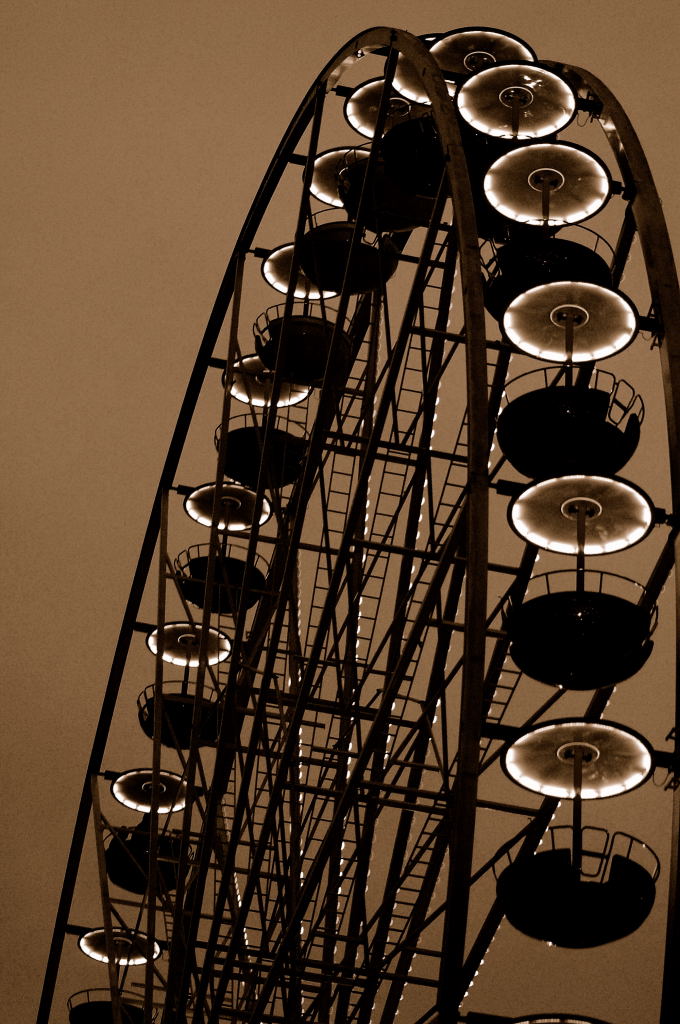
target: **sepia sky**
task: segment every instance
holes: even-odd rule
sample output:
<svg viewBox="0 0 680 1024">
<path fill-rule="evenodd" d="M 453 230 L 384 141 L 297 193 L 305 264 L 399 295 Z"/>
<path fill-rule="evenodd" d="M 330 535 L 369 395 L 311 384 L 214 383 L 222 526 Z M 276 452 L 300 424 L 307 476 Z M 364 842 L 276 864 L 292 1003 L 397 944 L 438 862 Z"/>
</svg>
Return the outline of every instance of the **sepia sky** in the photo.
<svg viewBox="0 0 680 1024">
<path fill-rule="evenodd" d="M 589 0 L 473 3 L 300 0 L 236 3 L 231 0 L 112 0 L 5 0 L 0 15 L 4 52 L 3 438 L 4 632 L 2 737 L 4 899 L 1 959 L 3 1019 L 10 1024 L 30 1024 L 35 1014 L 82 779 L 127 593 L 158 477 L 194 356 L 228 257 L 259 181 L 290 118 L 315 75 L 348 38 L 371 25 L 386 24 L 420 33 L 482 24 L 511 31 L 532 45 L 540 57 L 573 63 L 594 72 L 618 96 L 639 134 L 659 189 L 676 249 L 680 235 L 678 175 L 679 20 L 677 0 Z M 652 1024 L 641 977 L 633 985 L 639 1004 L 627 997 L 612 1024 Z M 53 1021 L 67 1020 L 64 1004 L 55 1007 Z"/>
</svg>

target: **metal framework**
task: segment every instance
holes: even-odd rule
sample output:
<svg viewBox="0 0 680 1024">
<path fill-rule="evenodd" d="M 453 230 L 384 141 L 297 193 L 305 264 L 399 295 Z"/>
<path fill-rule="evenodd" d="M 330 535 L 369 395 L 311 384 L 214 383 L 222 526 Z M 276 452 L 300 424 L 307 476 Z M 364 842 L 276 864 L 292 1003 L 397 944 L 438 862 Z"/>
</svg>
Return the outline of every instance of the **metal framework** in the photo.
<svg viewBox="0 0 680 1024">
<path fill-rule="evenodd" d="M 557 807 L 557 799 L 492 799 L 486 784 L 518 730 L 540 719 L 563 695 L 549 690 L 540 702 L 511 663 L 502 608 L 509 597 L 520 601 L 534 570 L 535 547 L 496 560 L 488 545 L 504 464 L 491 445 L 512 350 L 507 340 L 487 337 L 480 249 L 464 145 L 444 76 L 424 42 L 402 31 L 376 27 L 349 41 L 318 76 L 283 137 L 240 234 L 205 331 L 158 488 L 120 633 L 82 793 L 37 1023 L 48 1024 L 64 944 L 89 928 L 104 927 L 113 1020 L 123 1022 L 120 990 L 133 988 L 147 1021 L 196 1023 L 322 1021 L 390 1024 L 399 1011 L 407 1021 L 502 1020 L 465 1011 L 464 998 L 503 916 L 493 885 L 493 870 L 511 849 L 519 859 L 534 854 Z M 286 174 L 303 174 L 296 220 L 288 229 L 295 244 L 283 318 L 293 315 L 302 236 L 321 219 L 308 193 L 316 157 L 337 125 L 341 77 L 379 60 L 389 87 L 400 54 L 418 70 L 442 147 L 445 171 L 429 224 L 410 233 L 376 236 L 378 248 L 391 241 L 400 252 L 397 273 L 369 293 L 352 294 L 351 279 L 369 212 L 377 146 L 371 146 L 342 291 L 319 305 L 333 326 L 332 354 L 343 331 L 351 343 L 351 359 L 341 380 L 331 371 L 300 405 L 278 405 L 285 380 L 278 366 L 266 407 L 240 406 L 231 386 L 235 362 L 248 354 L 249 325 L 264 307 L 259 261 L 271 248 L 263 224 L 279 193 L 290 206 Z M 620 105 L 603 84 L 583 69 L 544 62 L 573 85 L 582 110 L 605 130 L 623 187 L 612 269 L 618 283 L 638 237 L 649 281 L 650 313 L 646 320 L 659 351 L 666 401 L 673 505 L 662 528 L 668 534 L 644 584 L 654 602 L 676 564 L 680 505 L 680 299 L 660 204 L 642 149 Z M 268 562 L 265 590 L 251 609 L 238 594 L 228 616 L 212 609 L 223 542 L 215 522 L 205 535 L 207 560 L 202 608 L 191 607 L 180 585 L 169 538 L 194 532 L 180 506 L 189 486 L 192 420 L 199 396 L 225 373 L 215 494 L 226 476 L 230 424 L 245 414 L 261 430 L 262 458 L 255 498 L 257 514 L 269 499 L 273 518 L 243 535 L 243 560 Z M 129 654 L 153 628 L 159 635 L 148 764 L 157 781 L 161 767 L 179 772 L 189 788 L 185 810 L 159 816 L 157 788 L 151 804 L 148 888 L 135 902 L 107 880 L 104 840 L 119 823 L 102 781 L 117 776 L 123 752 L 107 748 L 110 723 L 119 710 L 118 695 L 136 685 L 126 674 Z M 196 708 L 189 745 L 161 745 L 164 685 L 168 677 L 161 629 L 177 618 L 202 628 L 198 664 L 190 673 Z M 671 878 L 661 1023 L 680 1019 L 677 901 L 678 843 L 663 867 Z M 267 470 L 277 429 L 307 434 L 306 456 L 297 480 L 286 488 L 269 488 Z M 72 904 L 90 821 L 101 888 L 101 912 L 90 922 L 72 918 Z M 140 969 L 115 964 L 113 928 L 144 933 L 147 954 L 158 940 L 163 954 Z M 159 843 L 168 835 L 177 839 L 177 887 L 169 891 L 159 867 Z M 202 695 L 218 705 L 220 726 L 215 745 L 200 745 Z M 230 659 L 208 665 L 208 627 L 229 633 Z M 611 694 L 606 688 L 583 700 L 583 715 L 599 718 Z M 154 623 L 140 622 L 140 607 L 157 593 Z M 374 134 L 379 139 L 389 111 L 385 87 Z M 479 821 L 495 851 L 480 861 Z M 680 835 L 680 791 L 675 787 L 673 835 Z"/>
</svg>

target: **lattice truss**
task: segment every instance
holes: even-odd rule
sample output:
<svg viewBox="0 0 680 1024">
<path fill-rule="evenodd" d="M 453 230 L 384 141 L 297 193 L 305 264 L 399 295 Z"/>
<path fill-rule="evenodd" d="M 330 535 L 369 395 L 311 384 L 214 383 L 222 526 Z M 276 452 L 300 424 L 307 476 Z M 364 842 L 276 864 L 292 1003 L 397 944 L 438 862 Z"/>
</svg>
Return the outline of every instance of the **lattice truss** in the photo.
<svg viewBox="0 0 680 1024">
<path fill-rule="evenodd" d="M 421 937 L 408 936 L 416 904 L 430 906 L 448 849 L 447 806 L 455 773 L 455 691 L 462 664 L 462 645 L 455 626 L 464 582 L 464 531 L 466 448 L 465 405 L 450 410 L 442 449 L 437 448 L 439 399 L 459 390 L 465 372 L 463 339 L 445 335 L 454 282 L 455 241 L 448 229 L 438 231 L 416 317 L 398 361 L 376 302 L 334 421 L 324 438 L 320 463 L 305 501 L 302 539 L 284 589 L 272 596 L 286 605 L 278 624 L 268 621 L 259 657 L 272 667 L 254 672 L 244 698 L 242 730 L 222 809 L 224 854 L 234 833 L 239 837 L 223 878 L 237 898 L 220 923 L 215 972 L 219 980 L 226 949 L 233 959 L 226 988 L 218 993 L 223 1007 L 242 1012 L 252 1005 L 285 938 L 288 950 L 269 1012 L 284 1018 L 295 988 L 302 1014 L 360 1013 L 387 981 L 399 995 L 407 977 L 397 958 Z M 386 410 L 381 430 L 373 425 L 379 403 Z M 386 855 L 396 835 L 401 840 L 390 861 Z M 279 527 L 284 538 L 289 525 L 282 510 Z M 441 944 L 434 924 L 429 945 Z M 494 381 L 495 357 L 489 368 L 489 385 Z M 431 982 L 432 966 L 420 968 Z"/>
<path fill-rule="evenodd" d="M 535 565 L 535 547 L 493 542 L 505 530 L 506 496 L 492 494 L 491 552 L 480 626 L 468 617 L 470 538 L 481 525 L 471 511 L 470 350 L 482 351 L 480 401 L 486 429 L 481 452 L 493 488 L 509 471 L 493 440 L 512 350 L 489 319 L 486 340 L 470 325 L 463 293 L 471 257 L 456 231 L 446 175 L 428 222 L 411 230 L 371 235 L 373 253 L 391 244 L 400 258 L 393 278 L 382 274 L 371 291 L 343 287 L 335 297 L 301 298 L 285 282 L 278 315 L 285 321 L 301 308 L 332 325 L 326 372 L 297 404 L 282 404 L 289 382 L 277 356 L 265 402 L 250 402 L 233 386 L 243 359 L 252 356 L 251 324 L 273 298 L 259 270 L 273 246 L 343 216 L 308 190 L 317 155 L 346 136 L 340 115 L 342 94 L 367 77 L 367 61 L 347 50 L 349 86 L 323 77 L 292 124 L 240 240 L 207 335 L 217 345 L 203 394 L 217 412 L 219 373 L 227 382 L 218 439 L 216 490 L 228 480 L 235 425 L 256 428 L 263 460 L 253 473 L 256 512 L 251 528 L 235 535 L 209 524 L 201 538 L 206 558 L 200 600 L 184 588 L 173 539 L 191 529 L 180 505 L 196 472 L 190 463 L 196 446 L 208 447 L 207 413 L 196 415 L 181 461 L 160 489 L 159 597 L 152 578 L 141 601 L 152 622 L 137 621 L 137 631 L 162 636 L 164 624 L 180 620 L 202 631 L 198 665 L 184 667 L 183 683 L 198 709 L 188 743 L 161 743 L 164 686 L 170 677 L 162 639 L 156 661 L 154 738 L 148 749 L 149 764 L 178 772 L 188 787 L 187 807 L 164 816 L 152 802 L 150 884 L 138 903 L 122 897 L 106 876 L 103 846 L 117 826 L 115 805 L 94 800 L 105 927 L 142 931 L 163 950 L 142 979 L 120 966 L 117 981 L 163 1021 L 392 1021 L 401 1009 L 414 1021 L 447 993 L 460 1004 L 502 916 L 494 897 L 494 871 L 508 854 L 532 854 L 557 807 L 555 798 L 534 799 L 498 784 L 500 754 L 511 733 L 539 719 L 565 692 L 523 687 L 521 671 L 508 659 L 507 600 L 521 601 Z M 305 455 L 295 481 L 272 487 L 270 465 L 283 456 L 274 435 L 305 439 Z M 628 259 L 635 233 L 629 198 L 619 199 L 619 239 L 609 258 L 617 281 Z M 264 581 L 251 604 L 247 583 L 219 582 L 224 553 L 248 567 L 265 565 Z M 208 665 L 205 637 L 209 626 L 229 636 L 229 660 Z M 647 581 L 646 600 L 655 601 L 671 567 L 667 544 Z M 349 265 L 356 261 L 371 207 L 367 189 L 359 203 Z M 154 858 L 163 837 L 175 840 L 173 887 Z M 478 723 L 467 722 L 466 673 L 476 673 Z M 583 713 L 600 716 L 612 691 L 580 696 Z M 393 75 L 396 54 L 384 48 L 370 58 L 377 74 Z M 213 743 L 199 740 L 208 700 L 220 724 Z M 462 834 L 472 853 L 467 873 L 454 860 Z M 476 274 L 495 260 L 493 243 L 476 252 Z M 485 841 L 474 847 L 475 820 L 484 817 Z M 389 113 L 386 100 L 376 106 L 377 134 Z M 349 358 L 333 363 L 342 338 L 349 340 Z M 229 593 L 228 612 L 212 600 L 220 589 Z M 474 751 L 460 755 L 468 723 Z M 296 281 L 300 262 L 294 253 L 288 280 Z M 520 371 L 537 364 L 520 355 Z M 272 516 L 256 524 L 266 503 Z M 592 132 L 593 112 L 580 118 Z"/>
</svg>

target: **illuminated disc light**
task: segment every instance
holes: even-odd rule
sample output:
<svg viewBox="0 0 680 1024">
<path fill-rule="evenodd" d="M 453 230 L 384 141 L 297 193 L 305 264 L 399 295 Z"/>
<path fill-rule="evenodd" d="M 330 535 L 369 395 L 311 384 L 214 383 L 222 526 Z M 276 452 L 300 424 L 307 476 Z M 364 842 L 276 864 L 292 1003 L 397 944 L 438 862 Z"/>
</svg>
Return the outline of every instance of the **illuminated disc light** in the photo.
<svg viewBox="0 0 680 1024">
<path fill-rule="evenodd" d="M 147 963 L 147 934 L 139 932 L 132 935 L 122 928 L 112 928 L 112 934 L 115 954 L 115 962 L 121 966 L 136 966 Z M 109 958 L 107 950 L 105 929 L 101 928 L 86 933 L 79 938 L 78 943 L 80 950 L 91 958 L 104 963 L 109 963 Z M 153 960 L 157 959 L 161 952 L 159 944 L 154 940 L 153 947 Z"/>
<path fill-rule="evenodd" d="M 647 495 L 636 486 L 619 478 L 590 475 L 570 475 L 541 481 L 530 486 L 511 502 L 508 513 L 511 526 L 524 539 L 544 549 L 565 554 L 577 554 L 577 502 L 584 502 L 588 508 L 585 523 L 585 555 L 598 555 L 626 549 L 641 540 L 650 531 L 653 521 L 653 506 Z"/>
<path fill-rule="evenodd" d="M 569 799 L 575 798 L 574 777 L 574 755 L 579 748 L 582 753 L 582 775 L 581 798 L 586 799 L 600 799 L 624 793 L 639 786 L 648 779 L 653 769 L 651 748 L 641 736 L 632 730 L 611 722 L 588 722 L 578 719 L 556 721 L 542 724 L 519 737 L 503 755 L 503 768 L 516 783 L 527 789 L 548 796 Z"/>
<path fill-rule="evenodd" d="M 338 191 L 338 176 L 340 172 L 348 163 L 368 159 L 368 153 L 364 150 L 353 148 L 341 148 L 328 151 L 315 158 L 310 188 L 311 193 L 322 202 L 341 209 L 344 205 Z"/>
<path fill-rule="evenodd" d="M 274 371 L 267 368 L 258 354 L 235 361 L 231 386 L 231 395 L 241 402 L 260 408 L 270 406 L 274 387 Z M 312 390 L 311 386 L 281 381 L 279 389 L 277 407 L 285 407 L 294 405 L 306 399 Z"/>
<path fill-rule="evenodd" d="M 162 659 L 166 662 L 184 667 L 196 667 L 199 663 L 199 655 L 202 627 L 188 622 L 174 622 L 166 624 L 163 630 L 164 640 Z M 227 635 L 210 626 L 208 632 L 206 651 L 208 665 L 214 665 L 227 659 L 231 651 L 231 643 Z M 154 630 L 146 639 L 147 646 L 153 654 L 157 654 L 158 650 L 157 630 Z"/>
<path fill-rule="evenodd" d="M 522 61 L 534 61 L 537 55 L 529 46 L 517 37 L 493 29 L 479 28 L 470 28 L 455 31 L 444 36 L 431 46 L 430 53 L 444 73 L 460 76 L 467 76 L 499 62 Z M 394 80 L 394 87 L 401 95 L 425 105 L 430 102 L 419 75 L 405 58 L 400 56 L 398 60 Z M 446 82 L 448 91 L 453 96 L 456 90 L 456 82 Z"/>
<path fill-rule="evenodd" d="M 518 222 L 539 226 L 546 223 L 555 226 L 578 223 L 596 214 L 606 204 L 611 192 L 611 179 L 605 164 L 593 154 L 571 143 L 560 142 L 556 143 L 533 143 L 507 153 L 494 162 L 484 178 L 484 191 L 489 202 L 499 213 Z M 550 192 L 549 215 L 545 223 L 543 218 L 543 196 L 539 180 L 545 176 L 554 181 L 556 187 Z"/>
<path fill-rule="evenodd" d="M 128 808 L 144 813 L 150 813 L 152 808 L 153 774 L 152 769 L 135 769 L 121 774 L 112 782 L 111 791 L 116 800 Z M 179 775 L 162 769 L 159 773 L 158 790 L 158 813 L 165 814 L 182 810 L 186 806 L 187 784 Z"/>
<path fill-rule="evenodd" d="M 293 251 L 294 247 L 292 243 L 288 243 L 272 251 L 262 264 L 262 274 L 269 285 L 283 294 L 287 294 L 291 275 Z M 322 293 L 299 268 L 294 294 L 296 298 L 318 299 L 322 298 Z M 338 292 L 324 291 L 323 298 L 329 298 L 335 296 Z"/>
<path fill-rule="evenodd" d="M 444 71 L 466 74 L 475 73 L 488 63 L 503 63 L 513 61 L 534 61 L 537 55 L 524 41 L 510 34 L 487 28 L 471 28 L 458 31 L 445 36 L 432 45 L 431 54 Z"/>
<path fill-rule="evenodd" d="M 563 362 L 567 360 L 565 327 L 559 312 L 566 307 L 578 307 L 584 314 L 581 323 L 574 326 L 572 361 L 576 363 L 602 359 L 622 351 L 634 338 L 637 332 L 637 313 L 631 301 L 620 292 L 595 284 L 583 282 L 557 281 L 531 288 L 517 296 L 508 306 L 502 318 L 503 329 L 509 339 L 520 349 L 530 355 L 550 361 Z"/>
<path fill-rule="evenodd" d="M 380 104 L 385 83 L 383 77 L 365 82 L 358 86 L 347 99 L 344 105 L 344 115 L 349 125 L 366 138 L 373 138 L 377 121 Z M 396 124 L 416 114 L 409 101 L 392 90 L 385 119 L 384 133 Z"/>
<path fill-rule="evenodd" d="M 219 506 L 221 510 L 217 527 L 219 531 L 236 532 L 248 531 L 252 528 L 255 514 L 256 494 L 242 485 L 234 482 L 222 483 Z M 184 508 L 188 516 L 200 524 L 208 527 L 212 527 L 216 485 L 213 483 L 200 486 L 184 499 Z M 263 525 L 271 516 L 271 507 L 267 499 L 263 497 L 259 525 Z"/>
<path fill-rule="evenodd" d="M 457 94 L 457 102 L 461 115 L 475 129 L 485 134 L 502 138 L 535 139 L 551 134 L 564 128 L 572 119 L 576 111 L 576 96 L 570 85 L 559 76 L 543 68 L 524 64 L 511 64 L 488 68 L 475 74 L 463 84 Z M 513 130 L 513 103 L 517 103 L 517 131 Z"/>
</svg>

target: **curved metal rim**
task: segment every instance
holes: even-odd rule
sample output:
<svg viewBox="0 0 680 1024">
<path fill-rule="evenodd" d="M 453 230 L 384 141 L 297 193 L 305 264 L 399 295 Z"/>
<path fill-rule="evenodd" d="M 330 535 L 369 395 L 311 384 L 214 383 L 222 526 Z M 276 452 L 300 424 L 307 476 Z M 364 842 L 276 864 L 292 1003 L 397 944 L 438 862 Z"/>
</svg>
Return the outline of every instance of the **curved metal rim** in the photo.
<svg viewBox="0 0 680 1024">
<path fill-rule="evenodd" d="M 469 530 L 468 564 L 472 584 L 466 588 L 466 620 L 476 624 L 466 635 L 464 691 L 481 701 L 481 686 L 473 684 L 483 676 L 486 599 L 487 530 L 479 527 L 488 519 L 487 422 L 487 395 L 485 349 L 485 320 L 482 284 L 478 269 L 478 241 L 467 166 L 457 123 L 442 73 L 423 42 L 409 33 L 388 27 L 374 27 L 354 37 L 328 62 L 307 93 L 283 137 L 251 205 L 220 286 L 194 364 L 156 492 L 123 619 L 86 772 L 52 937 L 36 1024 L 47 1024 L 92 802 L 90 779 L 100 768 L 138 612 L 160 527 L 163 496 L 172 484 L 211 357 L 232 296 L 242 255 L 248 250 L 289 159 L 312 116 L 315 101 L 320 85 L 328 92 L 336 85 L 344 70 L 361 59 L 364 51 L 395 47 L 417 65 L 440 133 L 454 209 L 459 250 L 464 312 L 468 341 L 466 352 L 470 463 L 469 516 L 477 527 Z M 477 759 L 478 741 L 472 735 L 462 756 L 470 765 Z"/>
</svg>

